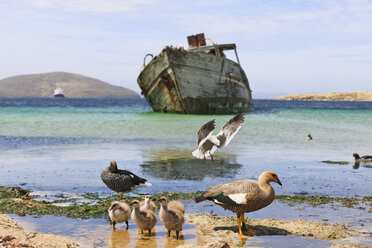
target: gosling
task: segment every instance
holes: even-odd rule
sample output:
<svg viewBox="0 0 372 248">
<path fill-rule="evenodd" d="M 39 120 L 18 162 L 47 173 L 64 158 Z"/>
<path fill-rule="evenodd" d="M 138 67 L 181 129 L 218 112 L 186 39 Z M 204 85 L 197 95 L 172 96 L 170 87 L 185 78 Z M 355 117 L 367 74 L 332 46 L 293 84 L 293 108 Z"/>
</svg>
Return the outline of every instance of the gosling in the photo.
<svg viewBox="0 0 372 248">
<path fill-rule="evenodd" d="M 126 229 L 128 230 L 129 226 L 128 220 L 129 220 L 131 215 L 131 211 L 129 207 L 126 203 L 117 201 L 113 201 L 111 204 L 110 209 L 109 207 L 108 212 L 110 219 L 110 223 L 113 227 L 113 230 L 117 230 L 115 228 L 116 223 L 121 223 L 125 221 L 126 225 Z"/>
<path fill-rule="evenodd" d="M 165 227 L 167 228 L 168 232 L 168 237 L 169 237 L 172 230 L 176 231 L 176 236 L 178 240 L 179 238 L 179 233 L 182 229 L 182 227 L 185 221 L 184 217 L 185 209 L 182 203 L 177 201 L 172 201 L 168 203 L 167 199 L 165 197 L 161 197 L 158 201 L 160 203 L 160 207 L 159 216 Z"/>
<path fill-rule="evenodd" d="M 151 210 L 155 212 L 155 208 L 156 208 L 155 204 L 152 200 L 152 196 L 150 195 L 146 195 L 145 198 L 145 200 L 140 202 L 140 210 L 144 210 L 146 209 Z"/>
<path fill-rule="evenodd" d="M 144 210 L 140 210 L 140 204 L 138 200 L 133 200 L 130 204 L 133 208 L 133 210 L 131 214 L 131 217 L 143 234 L 143 230 L 148 230 L 149 234 L 150 237 L 151 235 L 151 230 L 155 225 L 157 221 L 157 218 L 154 211 L 146 209 Z"/>
</svg>

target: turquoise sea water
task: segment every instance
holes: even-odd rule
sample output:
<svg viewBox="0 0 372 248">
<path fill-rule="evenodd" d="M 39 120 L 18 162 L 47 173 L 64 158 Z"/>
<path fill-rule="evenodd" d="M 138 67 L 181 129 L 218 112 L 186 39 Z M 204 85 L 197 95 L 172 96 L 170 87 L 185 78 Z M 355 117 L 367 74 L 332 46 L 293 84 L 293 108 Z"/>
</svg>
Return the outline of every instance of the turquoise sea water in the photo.
<svg viewBox="0 0 372 248">
<path fill-rule="evenodd" d="M 352 153 L 357 152 L 361 155 L 372 154 L 372 102 L 296 102 L 261 100 L 254 101 L 255 111 L 245 114 L 245 123 L 229 145 L 215 153 L 215 162 L 192 158 L 191 153 L 197 146 L 197 132 L 201 126 L 212 119 L 216 119 L 216 132 L 234 115 L 222 115 L 214 116 L 153 113 L 145 100 L 101 99 L 0 99 L 0 185 L 11 186 L 21 186 L 48 200 L 60 194 L 84 200 L 81 195 L 88 192 L 96 192 L 104 195 L 114 193 L 105 186 L 100 178 L 100 173 L 112 160 L 116 160 L 119 167 L 129 170 L 151 182 L 153 186 L 138 189 L 131 194 L 148 194 L 166 192 L 192 192 L 201 191 L 214 184 L 245 178 L 257 179 L 264 170 L 272 170 L 278 173 L 284 186 L 273 185 L 277 194 L 300 195 L 324 195 L 344 197 L 371 196 L 372 180 L 372 163 L 355 165 Z M 40 218 L 11 216 L 27 230 L 66 235 L 78 242 L 84 247 L 91 247 L 93 242 L 102 248 L 120 242 L 131 247 L 141 244 L 146 246 L 155 244 L 170 247 L 182 244 L 199 244 L 196 227 L 189 224 L 184 232 L 185 238 L 170 245 L 161 224 L 156 227 L 157 233 L 151 244 L 141 243 L 144 239 L 136 237 L 136 227 L 132 222 L 130 232 L 111 232 L 107 219 L 74 220 L 64 217 L 44 216 Z M 303 219 L 308 220 L 348 223 L 368 234 L 355 237 L 349 243 L 370 245 L 371 215 L 367 210 L 343 208 L 328 205 L 312 208 L 305 204 L 293 206 L 275 201 L 270 206 L 247 215 L 251 218 Z M 328 247 L 331 243 L 323 240 L 307 239 L 299 237 L 259 236 L 248 240 L 247 246 L 264 247 Z M 220 216 L 233 214 L 207 202 L 196 204 L 190 201 L 184 201 L 188 214 L 215 212 Z M 334 164 L 320 162 L 326 160 L 347 162 L 347 164 Z M 309 132 L 314 139 L 307 142 L 306 137 Z"/>
<path fill-rule="evenodd" d="M 116 160 L 119 167 L 127 169 L 149 180 L 154 186 L 138 189 L 137 193 L 159 193 L 164 191 L 185 192 L 201 191 L 214 184 L 244 178 L 257 179 L 260 173 L 266 170 L 272 170 L 278 173 L 284 187 L 274 184 L 277 194 L 301 194 L 349 197 L 370 195 L 372 170 L 371 165 L 365 164 L 354 166 L 352 153 L 357 152 L 361 155 L 372 154 L 372 102 L 294 102 L 263 100 L 255 100 L 255 111 L 246 114 L 243 127 L 228 146 L 215 153 L 215 162 L 194 159 L 190 154 L 197 146 L 196 132 L 205 123 L 212 119 L 216 119 L 216 133 L 232 115 L 221 115 L 215 116 L 154 113 L 144 100 L 96 99 L 2 99 L 0 105 L 0 185 L 14 186 L 21 185 L 32 190 L 56 192 L 71 192 L 76 193 L 89 192 L 112 193 L 101 181 L 100 172 L 112 160 Z M 348 161 L 348 165 L 321 163 L 325 160 Z M 305 136 L 309 133 L 313 136 L 313 140 L 307 141 Z"/>
</svg>

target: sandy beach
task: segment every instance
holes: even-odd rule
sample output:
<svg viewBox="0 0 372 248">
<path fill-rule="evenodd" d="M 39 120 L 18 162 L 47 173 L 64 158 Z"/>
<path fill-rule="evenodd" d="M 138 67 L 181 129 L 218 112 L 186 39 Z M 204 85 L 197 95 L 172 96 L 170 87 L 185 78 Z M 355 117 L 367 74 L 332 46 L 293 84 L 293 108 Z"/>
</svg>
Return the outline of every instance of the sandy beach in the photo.
<svg viewBox="0 0 372 248">
<path fill-rule="evenodd" d="M 344 239 L 354 235 L 360 234 L 360 232 L 346 228 L 344 224 L 337 223 L 339 224 L 330 225 L 324 222 L 307 221 L 299 220 L 287 221 L 275 219 L 251 219 L 247 218 L 247 225 L 253 236 L 276 235 L 280 235 L 304 237 L 308 238 L 328 240 L 332 242 L 340 239 Z M 198 226 L 198 232 L 202 238 L 202 243 L 208 244 L 213 241 L 226 242 L 232 247 L 247 243 L 247 240 L 241 240 L 237 241 L 239 232 L 235 216 L 230 216 L 226 217 L 205 215 L 196 215 L 194 216 L 189 216 L 188 221 Z M 357 245 L 333 244 L 332 247 L 340 247 L 344 245 L 344 247 L 362 247 Z"/>
<path fill-rule="evenodd" d="M 56 235 L 48 234 L 44 234 L 36 232 L 25 232 L 21 226 L 19 225 L 9 217 L 3 214 L 0 214 L 0 247 L 23 247 L 46 248 L 73 248 L 80 247 L 78 244 L 69 239 L 65 237 Z"/>
</svg>

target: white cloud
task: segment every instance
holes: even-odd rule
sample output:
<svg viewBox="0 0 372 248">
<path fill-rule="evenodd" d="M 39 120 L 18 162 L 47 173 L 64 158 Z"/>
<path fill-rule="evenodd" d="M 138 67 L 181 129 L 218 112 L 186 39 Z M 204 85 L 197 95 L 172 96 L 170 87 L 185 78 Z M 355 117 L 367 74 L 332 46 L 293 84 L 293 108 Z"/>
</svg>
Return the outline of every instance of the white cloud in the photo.
<svg viewBox="0 0 372 248">
<path fill-rule="evenodd" d="M 17 3 L 25 3 L 29 6 L 33 6 L 39 8 L 45 8 L 56 9 L 65 11 L 78 12 L 85 12 L 104 13 L 127 12 L 138 10 L 141 6 L 146 5 L 152 5 L 154 1 L 146 0 L 62 0 L 64 1 L 56 0 L 26 0 L 20 1 L 18 0 Z"/>
<path fill-rule="evenodd" d="M 317 34 L 322 33 L 345 33 L 372 32 L 372 14 L 371 16 L 372 3 L 365 1 L 339 1 L 335 4 L 329 4 L 329 1 L 320 2 L 319 7 L 303 8 L 278 8 L 275 6 L 255 6 L 251 8 L 247 5 L 247 12 L 232 13 L 228 11 L 220 10 L 216 11 L 184 13 L 175 13 L 176 17 L 171 19 L 178 21 L 178 25 L 187 29 L 193 29 L 196 24 L 200 30 L 212 30 L 216 33 L 246 33 L 247 35 L 267 35 L 287 33 L 304 33 L 308 32 Z"/>
</svg>

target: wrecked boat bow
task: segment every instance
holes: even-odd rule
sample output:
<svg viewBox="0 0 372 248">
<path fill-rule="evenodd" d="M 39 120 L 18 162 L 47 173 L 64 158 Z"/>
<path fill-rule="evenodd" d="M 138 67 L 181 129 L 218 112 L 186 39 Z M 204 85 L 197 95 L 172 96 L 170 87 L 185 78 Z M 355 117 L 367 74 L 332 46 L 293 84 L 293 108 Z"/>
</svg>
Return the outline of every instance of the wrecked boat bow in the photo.
<svg viewBox="0 0 372 248">
<path fill-rule="evenodd" d="M 181 47 L 180 48 L 166 47 L 145 66 L 146 59 L 151 54 L 147 54 L 144 59 L 144 68 L 138 77 L 137 81 L 145 97 L 155 112 L 169 112 L 191 114 L 226 114 L 249 111 L 253 109 L 253 105 L 251 91 L 248 80 L 243 70 L 240 65 L 236 50 L 235 44 L 228 44 L 218 45 L 213 42 L 213 46 L 207 46 L 203 34 L 188 37 L 190 49 L 186 50 Z M 227 50 L 235 50 L 237 63 L 227 58 L 223 52 Z"/>
</svg>

